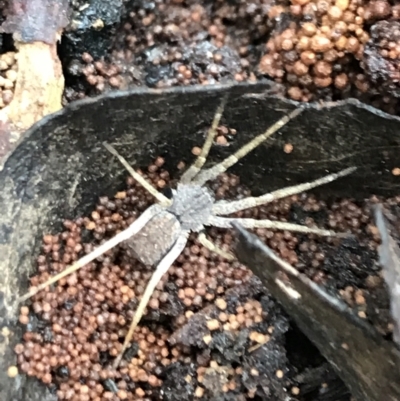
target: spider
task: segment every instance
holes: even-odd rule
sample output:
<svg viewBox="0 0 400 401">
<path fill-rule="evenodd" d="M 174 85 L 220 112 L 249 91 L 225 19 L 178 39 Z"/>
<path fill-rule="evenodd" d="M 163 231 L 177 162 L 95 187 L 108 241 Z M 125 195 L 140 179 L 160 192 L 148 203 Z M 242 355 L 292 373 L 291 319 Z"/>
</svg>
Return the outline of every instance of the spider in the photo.
<svg viewBox="0 0 400 401">
<path fill-rule="evenodd" d="M 20 298 L 18 302 L 23 302 L 47 287 L 84 266 L 122 242 L 125 248 L 131 252 L 133 256 L 146 265 L 156 266 L 138 306 L 120 352 L 112 367 L 117 368 L 123 355 L 130 343 L 134 332 L 142 317 L 149 301 L 158 283 L 184 249 L 188 240 L 190 232 L 196 232 L 200 243 L 212 251 L 229 260 L 235 259 L 233 255 L 220 249 L 207 239 L 204 230 L 207 226 L 231 228 L 231 222 L 238 222 L 245 228 L 264 228 L 293 231 L 324 236 L 340 236 L 348 234 L 340 234 L 333 231 L 310 227 L 284 222 L 244 218 L 224 217 L 240 211 L 258 206 L 326 184 L 353 172 L 355 168 L 351 167 L 336 173 L 330 174 L 314 181 L 288 187 L 271 192 L 258 197 L 249 197 L 235 201 L 215 200 L 212 194 L 205 184 L 216 178 L 261 144 L 269 137 L 302 112 L 303 108 L 298 108 L 282 118 L 264 132 L 257 136 L 231 155 L 219 163 L 207 169 L 202 169 L 215 138 L 226 100 L 226 98 L 218 108 L 199 155 L 192 165 L 185 171 L 175 189 L 172 189 L 171 199 L 158 191 L 141 175 L 132 168 L 127 162 L 113 147 L 106 143 L 102 144 L 118 158 L 134 179 L 156 198 L 157 202 L 144 211 L 130 226 L 58 274 L 36 287 L 32 287 L 29 292 Z"/>
</svg>

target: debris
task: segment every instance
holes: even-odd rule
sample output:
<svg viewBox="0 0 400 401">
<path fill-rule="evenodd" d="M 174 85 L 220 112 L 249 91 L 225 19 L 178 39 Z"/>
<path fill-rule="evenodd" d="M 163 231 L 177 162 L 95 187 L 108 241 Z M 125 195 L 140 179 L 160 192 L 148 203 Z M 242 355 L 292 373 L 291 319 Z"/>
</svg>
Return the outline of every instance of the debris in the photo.
<svg viewBox="0 0 400 401">
<path fill-rule="evenodd" d="M 57 54 L 57 42 L 61 37 L 61 33 L 68 21 L 67 16 L 68 0 L 12 0 L 7 18 L 0 28 L 1 32 L 12 33 L 17 51 L 16 58 L 18 67 L 13 99 L 8 106 L 0 111 L 0 124 L 10 126 L 10 133 L 7 138 L 1 131 L 0 148 L 0 154 L 5 153 L 4 149 L 11 149 L 20 138 L 23 132 L 45 116 L 62 108 L 61 100 L 64 87 L 64 80 L 61 63 Z M 0 170 L 5 161 L 0 159 Z"/>
<path fill-rule="evenodd" d="M 389 289 L 391 301 L 391 311 L 394 322 L 393 339 L 400 346 L 400 249 L 391 236 L 388 229 L 383 215 L 382 206 L 378 205 L 376 208 L 375 213 L 376 223 L 381 236 L 381 244 L 378 249 L 379 257 L 381 266 L 382 266 L 384 278 Z"/>
<path fill-rule="evenodd" d="M 14 378 L 18 375 L 19 371 L 18 373 L 18 368 L 15 366 L 10 366 L 7 371 L 8 377 L 13 378 Z"/>
</svg>

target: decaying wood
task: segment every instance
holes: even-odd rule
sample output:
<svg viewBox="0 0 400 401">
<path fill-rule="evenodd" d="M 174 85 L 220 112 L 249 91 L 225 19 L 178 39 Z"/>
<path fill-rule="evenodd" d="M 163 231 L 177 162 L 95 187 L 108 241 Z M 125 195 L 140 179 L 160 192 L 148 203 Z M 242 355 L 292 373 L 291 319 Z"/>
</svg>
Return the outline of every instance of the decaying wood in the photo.
<svg viewBox="0 0 400 401">
<path fill-rule="evenodd" d="M 9 105 L 0 112 L 1 120 L 4 121 L 8 120 L 13 126 L 15 133 L 19 134 L 29 128 L 36 122 L 45 116 L 62 108 L 61 100 L 64 87 L 64 80 L 61 63 L 57 55 L 56 44 L 49 45 L 42 42 L 35 42 L 31 43 L 17 43 L 16 45 L 18 52 L 16 56 L 18 65 L 18 74 L 13 99 Z"/>
<path fill-rule="evenodd" d="M 57 54 L 57 42 L 61 37 L 62 29 L 67 25 L 67 10 L 68 2 L 64 0 L 13 0 L 10 4 L 9 14 L 6 21 L 0 28 L 2 32 L 12 33 L 17 51 L 16 57 L 17 63 L 17 76 L 13 99 L 10 104 L 0 111 L 0 123 L 8 129 L 0 131 L 3 153 L 0 148 L 0 171 L 5 161 L 1 153 L 5 155 L 16 146 L 23 133 L 35 123 L 47 115 L 62 109 L 62 96 L 64 89 L 64 80 L 61 63 Z"/>
<path fill-rule="evenodd" d="M 383 270 L 383 274 L 390 296 L 391 312 L 394 326 L 393 331 L 393 339 L 400 347 L 400 249 L 390 234 L 383 214 L 382 207 L 380 205 L 376 207 L 375 214 L 376 223 L 381 237 L 381 244 L 378 250 L 380 264 Z"/>
</svg>

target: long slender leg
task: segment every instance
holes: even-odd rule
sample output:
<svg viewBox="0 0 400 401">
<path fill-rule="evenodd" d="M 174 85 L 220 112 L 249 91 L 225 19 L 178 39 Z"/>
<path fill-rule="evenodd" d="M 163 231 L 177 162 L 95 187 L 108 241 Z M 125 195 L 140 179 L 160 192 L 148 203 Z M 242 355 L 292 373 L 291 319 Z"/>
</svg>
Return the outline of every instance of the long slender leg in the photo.
<svg viewBox="0 0 400 401">
<path fill-rule="evenodd" d="M 242 147 L 236 152 L 225 159 L 216 165 L 208 169 L 201 171 L 193 180 L 196 184 L 203 185 L 208 181 L 215 179 L 222 173 L 235 164 L 242 158 L 253 150 L 292 119 L 299 115 L 303 110 L 302 108 L 298 108 L 282 118 L 273 125 L 267 129 L 264 133 L 259 135 Z"/>
<path fill-rule="evenodd" d="M 121 163 L 136 181 L 152 195 L 156 198 L 158 202 L 164 206 L 168 206 L 172 204 L 172 201 L 159 192 L 143 177 L 132 168 L 126 160 L 126 159 L 121 156 L 109 143 L 103 142 L 103 146 L 112 154 L 118 158 Z"/>
<path fill-rule="evenodd" d="M 156 204 L 156 205 L 151 206 L 142 213 L 139 218 L 132 223 L 128 228 L 122 231 L 106 242 L 101 245 L 93 251 L 83 257 L 60 273 L 50 278 L 50 279 L 36 287 L 34 287 L 26 294 L 19 298 L 20 303 L 25 301 L 50 285 L 71 274 L 94 260 L 120 243 L 128 239 L 137 233 L 146 225 L 149 220 L 162 210 L 161 206 Z"/>
<path fill-rule="evenodd" d="M 123 344 L 122 349 L 113 364 L 114 369 L 117 368 L 124 354 L 130 343 L 135 330 L 142 317 L 155 288 L 163 276 L 181 253 L 185 247 L 188 239 L 189 232 L 183 232 L 178 238 L 174 245 L 164 258 L 160 261 L 147 286 L 136 311 L 132 322 Z"/>
<path fill-rule="evenodd" d="M 232 228 L 231 222 L 236 222 L 240 223 L 244 228 L 254 229 L 255 228 L 266 228 L 290 231 L 295 232 L 299 232 L 309 234 L 314 234 L 322 236 L 327 236 L 344 237 L 350 235 L 347 233 L 338 233 L 334 231 L 315 228 L 310 228 L 306 226 L 285 222 L 266 220 L 267 219 L 260 220 L 248 218 L 229 218 L 216 216 L 212 216 L 207 224 L 217 227 L 224 228 Z"/>
<path fill-rule="evenodd" d="M 209 240 L 207 238 L 204 232 L 200 232 L 198 236 L 198 239 L 201 244 L 212 252 L 213 252 L 228 260 L 233 260 L 235 259 L 234 255 L 221 249 L 214 244 Z"/>
<path fill-rule="evenodd" d="M 258 197 L 249 197 L 235 201 L 220 201 L 215 203 L 213 207 L 213 214 L 218 215 L 226 215 L 250 208 L 266 204 L 278 199 L 301 193 L 311 189 L 331 182 L 339 178 L 350 174 L 356 170 L 356 167 L 351 167 L 336 173 L 330 174 L 313 181 L 280 189 L 263 195 Z"/>
<path fill-rule="evenodd" d="M 182 176 L 180 182 L 184 184 L 188 184 L 198 173 L 201 169 L 205 163 L 214 139 L 217 133 L 217 129 L 219 125 L 227 99 L 227 96 L 225 96 L 217 110 L 212 123 L 211 127 L 208 131 L 208 133 L 200 154 L 192 165 L 185 172 Z"/>
</svg>

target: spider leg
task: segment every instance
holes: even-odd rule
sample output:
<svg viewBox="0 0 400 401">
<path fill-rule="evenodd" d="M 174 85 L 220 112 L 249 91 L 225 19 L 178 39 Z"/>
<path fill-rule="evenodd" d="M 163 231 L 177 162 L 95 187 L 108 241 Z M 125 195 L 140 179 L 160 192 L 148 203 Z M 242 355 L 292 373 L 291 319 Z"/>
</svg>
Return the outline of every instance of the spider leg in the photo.
<svg viewBox="0 0 400 401">
<path fill-rule="evenodd" d="M 234 255 L 229 252 L 227 252 L 216 246 L 212 241 L 208 240 L 204 232 L 200 232 L 198 236 L 198 241 L 205 247 L 211 251 L 228 260 L 233 260 L 235 259 Z"/>
<path fill-rule="evenodd" d="M 172 248 L 159 263 L 150 280 L 141 299 L 128 332 L 125 338 L 121 351 L 114 362 L 113 367 L 115 369 L 117 368 L 124 354 L 130 343 L 134 332 L 142 317 L 155 288 L 160 281 L 162 277 L 168 270 L 181 253 L 185 247 L 188 239 L 189 232 L 185 231 L 180 235 Z"/>
<path fill-rule="evenodd" d="M 112 154 L 118 158 L 121 163 L 136 181 L 145 189 L 152 195 L 156 198 L 158 202 L 164 206 L 168 206 L 172 204 L 172 201 L 166 197 L 161 193 L 154 188 L 151 183 L 150 183 L 142 176 L 132 168 L 126 160 L 126 159 L 121 156 L 109 143 L 103 142 L 103 146 Z"/>
<path fill-rule="evenodd" d="M 180 182 L 184 184 L 188 184 L 199 172 L 205 163 L 214 139 L 217 133 L 217 129 L 219 125 L 227 99 L 227 96 L 225 96 L 222 101 L 215 114 L 213 120 L 211 127 L 208 131 L 206 139 L 199 155 L 195 161 L 185 172 L 182 176 Z"/>
<path fill-rule="evenodd" d="M 267 220 L 267 219 L 260 220 L 248 218 L 230 218 L 215 216 L 213 216 L 209 219 L 208 224 L 216 227 L 225 228 L 232 228 L 231 223 L 236 222 L 240 223 L 244 228 L 254 229 L 255 228 L 266 228 L 311 234 L 314 234 L 322 236 L 327 236 L 344 237 L 350 235 L 347 233 L 338 233 L 334 231 L 321 229 L 317 228 L 311 228 L 306 226 L 285 222 Z"/>
<path fill-rule="evenodd" d="M 301 108 L 297 108 L 287 115 L 283 117 L 270 127 L 263 133 L 257 136 L 233 154 L 228 157 L 221 162 L 210 168 L 202 171 L 197 175 L 193 181 L 194 182 L 199 185 L 204 185 L 206 182 L 214 179 L 224 172 L 253 150 L 292 119 L 299 115 L 304 110 Z"/>
<path fill-rule="evenodd" d="M 234 201 L 220 201 L 215 203 L 212 210 L 214 215 L 226 215 L 250 208 L 266 204 L 279 199 L 304 192 L 311 189 L 331 182 L 339 178 L 350 174 L 356 170 L 356 167 L 351 167 L 336 173 L 330 174 L 313 181 L 280 189 L 263 195 L 258 197 L 249 197 Z"/>
<path fill-rule="evenodd" d="M 148 221 L 162 210 L 161 206 L 156 204 L 156 205 L 151 206 L 147 209 L 126 229 L 122 231 L 101 245 L 93 251 L 80 259 L 60 273 L 52 277 L 45 282 L 33 288 L 27 293 L 19 298 L 18 302 L 20 303 L 25 301 L 50 285 L 71 274 L 94 260 L 120 243 L 128 239 L 137 233 L 146 225 Z"/>
</svg>

